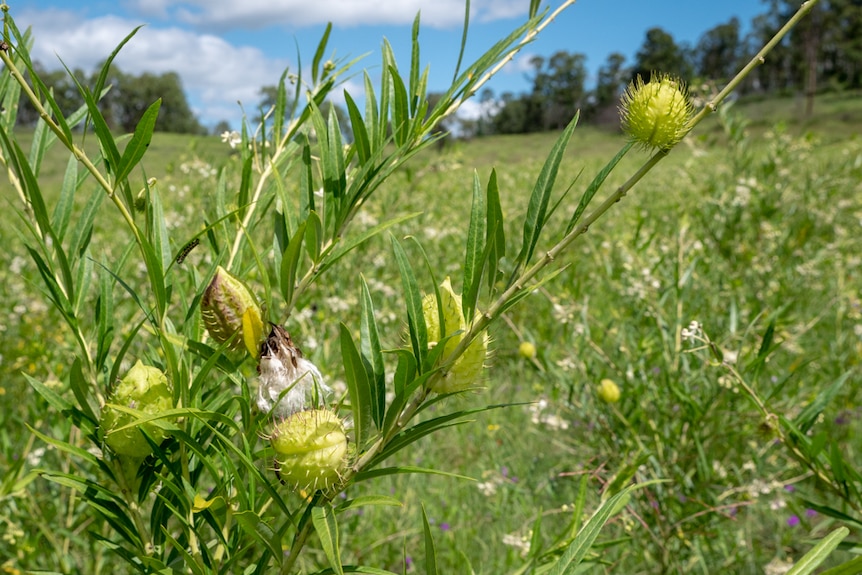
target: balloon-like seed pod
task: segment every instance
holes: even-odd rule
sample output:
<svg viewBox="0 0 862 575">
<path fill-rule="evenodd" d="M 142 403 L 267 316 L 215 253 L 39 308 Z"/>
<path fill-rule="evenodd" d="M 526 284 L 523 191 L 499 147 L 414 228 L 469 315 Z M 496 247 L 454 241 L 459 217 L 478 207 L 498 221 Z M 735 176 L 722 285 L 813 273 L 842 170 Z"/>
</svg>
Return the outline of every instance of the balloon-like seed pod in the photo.
<svg viewBox="0 0 862 575">
<path fill-rule="evenodd" d="M 630 84 L 622 97 L 620 112 L 623 130 L 631 140 L 646 148 L 669 149 L 678 143 L 685 135 L 689 128 L 688 124 L 693 115 L 693 108 L 683 83 L 666 75 L 653 73 L 649 83 L 644 83 L 640 76 Z"/>
<path fill-rule="evenodd" d="M 621 391 L 615 382 L 609 379 L 602 379 L 598 387 L 597 393 L 602 400 L 607 403 L 614 403 L 618 402 L 621 396 Z"/>
<path fill-rule="evenodd" d="M 251 291 L 244 283 L 219 265 L 215 274 L 205 291 L 201 300 L 201 314 L 205 327 L 212 338 L 219 343 L 231 342 L 229 348 L 236 351 L 244 346 L 254 357 L 258 352 L 258 346 L 263 338 L 263 324 L 261 308 Z"/>
<path fill-rule="evenodd" d="M 451 365 L 443 376 L 435 380 L 431 388 L 436 393 L 452 393 L 476 387 L 483 373 L 488 352 L 489 337 L 486 332 L 482 331 L 471 343 L 460 357 Z M 446 341 L 444 350 L 441 358 L 445 359 L 453 351 L 463 338 L 463 333 L 468 328 L 463 316 L 461 295 L 455 293 L 451 285 L 450 279 L 446 278 L 439 288 L 446 337 L 461 331 Z M 423 313 L 426 325 L 429 346 L 436 345 L 444 335 L 441 331 L 437 302 L 433 293 L 423 297 Z"/>
<path fill-rule="evenodd" d="M 155 415 L 171 409 L 173 405 L 172 393 L 166 377 L 158 368 L 145 365 L 139 360 L 118 384 L 109 400 L 109 404 L 102 411 L 100 425 L 100 434 L 106 444 L 114 452 L 120 455 L 142 458 L 150 454 L 153 450 L 140 431 L 144 430 L 154 442 L 159 443 L 166 437 L 166 433 L 152 422 L 126 427 L 136 421 L 136 416 L 110 406 L 114 404 L 135 409 L 150 415 Z"/>
<path fill-rule="evenodd" d="M 327 409 L 313 409 L 295 413 L 277 424 L 274 429 L 270 441 L 275 453 L 276 468 L 282 481 L 295 490 L 313 491 L 327 489 L 340 479 L 347 466 L 348 442 L 344 425 L 336 413 Z"/>
</svg>

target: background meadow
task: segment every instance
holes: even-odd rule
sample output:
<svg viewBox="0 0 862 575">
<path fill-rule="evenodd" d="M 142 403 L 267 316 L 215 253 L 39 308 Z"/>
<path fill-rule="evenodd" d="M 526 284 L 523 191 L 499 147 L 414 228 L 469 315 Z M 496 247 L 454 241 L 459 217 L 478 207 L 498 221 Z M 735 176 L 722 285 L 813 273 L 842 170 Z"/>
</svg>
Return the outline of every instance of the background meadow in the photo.
<svg viewBox="0 0 862 575">
<path fill-rule="evenodd" d="M 836 525 L 837 511 L 860 517 L 777 444 L 727 368 L 737 370 L 773 411 L 793 419 L 828 386 L 845 377 L 846 383 L 824 409 L 810 435 L 841 454 L 848 467 L 858 467 L 862 406 L 858 388 L 862 335 L 862 139 L 862 105 L 857 94 L 819 98 L 815 118 L 797 122 L 799 102 L 791 99 L 731 105 L 701 126 L 565 255 L 562 273 L 509 312 L 491 333 L 493 354 L 482 392 L 453 399 L 461 408 L 507 403 L 397 455 L 393 464 L 429 466 L 475 479 L 403 474 L 380 480 L 404 507 L 368 507 L 342 523 L 344 562 L 363 562 L 396 571 L 423 572 L 416 564 L 424 554 L 420 504 L 424 505 L 435 532 L 441 573 L 515 573 L 531 546 L 550 545 L 570 522 L 582 481 L 588 486 L 587 510 L 594 508 L 609 484 L 664 479 L 669 481 L 634 492 L 626 510 L 607 526 L 593 552 L 593 573 L 779 573 Z M 2 210 L 0 224 L 0 410 L 0 571 L 10 573 L 44 569 L 65 572 L 116 572 L 116 558 L 85 534 L 89 526 L 73 491 L 31 474 L 35 467 L 68 468 L 76 463 L 33 436 L 28 427 L 73 441 L 76 430 L 29 389 L 22 372 L 62 390 L 73 353 L 68 334 L 42 296 L 40 280 L 15 231 L 20 225 L 12 210 Z M 396 236 L 417 236 L 427 252 L 432 269 L 458 279 L 470 207 L 473 169 L 483 183 L 496 168 L 509 241 L 518 238 L 527 196 L 557 135 L 533 134 L 453 142 L 413 159 L 390 178 L 356 223 L 362 228 L 405 213 L 421 213 L 393 229 Z M 358 275 L 363 273 L 375 303 L 384 349 L 404 343 L 400 280 L 386 238 L 376 238 L 336 265 L 328 278 L 308 291 L 285 327 L 329 381 L 344 387 L 337 326 L 359 324 Z M 216 137 L 156 134 L 141 168 L 160 190 L 171 238 L 191 238 L 219 188 L 239 185 L 222 177 L 222 167 L 241 161 L 237 153 Z M 561 187 L 598 171 L 624 140 L 620 133 L 588 127 L 576 129 L 558 180 Z M 95 260 L 112 260 L 128 247 L 113 236 L 121 220 L 112 210 L 101 210 L 89 246 Z M 51 201 L 62 184 L 66 157 L 57 146 L 42 168 L 42 190 Z M 212 260 L 205 243 L 190 253 L 178 273 L 192 277 Z M 623 182 L 647 156 L 633 151 L 610 177 L 606 191 Z M 618 403 L 604 403 L 595 392 L 601 379 L 613 379 L 622 393 Z M 131 318 L 136 306 L 117 291 L 115 309 Z M 565 214 L 549 222 L 550 238 L 567 225 Z M 144 285 L 146 274 L 131 261 L 125 270 Z M 534 358 L 518 352 L 522 341 L 536 345 Z M 702 344 L 705 335 L 715 344 L 723 364 Z M 351 498 L 371 488 L 361 483 L 349 489 Z M 847 560 L 852 541 L 833 560 Z"/>
</svg>

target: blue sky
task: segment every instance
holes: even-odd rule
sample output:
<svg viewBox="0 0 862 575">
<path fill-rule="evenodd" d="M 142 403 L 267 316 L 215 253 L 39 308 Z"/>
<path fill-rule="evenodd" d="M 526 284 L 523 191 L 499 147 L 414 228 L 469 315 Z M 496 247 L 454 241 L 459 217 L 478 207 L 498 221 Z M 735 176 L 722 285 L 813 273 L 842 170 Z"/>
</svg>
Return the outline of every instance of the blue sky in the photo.
<svg viewBox="0 0 862 575">
<path fill-rule="evenodd" d="M 35 40 L 33 56 L 49 69 L 60 67 L 58 56 L 70 67 L 92 71 L 136 25 L 147 24 L 123 50 L 116 61 L 121 70 L 132 73 L 178 71 L 194 111 L 208 127 L 223 119 L 238 128 L 242 113 L 236 101 L 241 101 L 251 113 L 256 107 L 260 86 L 275 84 L 286 66 L 296 70 L 297 45 L 304 63 L 309 63 L 327 20 L 334 23 L 327 56 L 352 58 L 368 53 L 358 66 L 376 77 L 382 38 L 390 40 L 401 68 L 409 66 L 411 24 L 418 10 L 423 15 L 420 37 L 423 64 L 430 65 L 430 90 L 445 90 L 456 64 L 464 8 L 461 0 L 75 0 L 6 0 L 19 28 L 32 27 Z M 530 88 L 524 73 L 533 55 L 549 56 L 559 50 L 586 54 L 591 83 L 610 52 L 622 52 L 631 64 L 648 28 L 658 26 L 671 33 L 676 41 L 694 44 L 703 32 L 736 16 L 747 33 L 752 18 L 768 10 L 762 0 L 577 0 L 488 85 L 497 95 L 507 91 L 518 93 Z M 530 0 L 472 0 L 473 15 L 467 53 L 468 62 L 524 21 Z M 361 99 L 360 85 L 350 80 L 345 88 L 357 99 Z"/>
</svg>

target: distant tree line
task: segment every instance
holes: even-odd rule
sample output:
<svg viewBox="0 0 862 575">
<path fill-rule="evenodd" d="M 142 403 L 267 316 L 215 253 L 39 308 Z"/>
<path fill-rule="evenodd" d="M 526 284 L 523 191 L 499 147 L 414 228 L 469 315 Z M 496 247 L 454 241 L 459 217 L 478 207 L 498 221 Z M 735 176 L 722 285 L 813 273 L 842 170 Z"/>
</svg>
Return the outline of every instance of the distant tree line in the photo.
<svg viewBox="0 0 862 575">
<path fill-rule="evenodd" d="M 503 93 L 497 97 L 487 90 L 479 96 L 485 112 L 479 119 L 463 122 L 458 131 L 465 135 L 506 134 L 559 129 L 580 109 L 583 121 L 617 123 L 616 108 L 619 97 L 628 83 L 639 76 L 646 82 L 654 70 L 681 77 L 689 86 L 718 85 L 730 79 L 765 44 L 802 4 L 802 0 L 767 0 L 768 12 L 753 18 L 750 32 L 743 37 L 739 20 L 734 18 L 705 32 L 694 46 L 677 43 L 669 33 L 660 28 L 649 29 L 630 66 L 621 53 L 611 53 L 598 71 L 594 89 L 587 89 L 586 55 L 560 51 L 547 58 L 532 57 L 528 78 L 532 87 L 529 92 L 520 94 Z M 738 91 L 741 95 L 749 94 L 776 95 L 801 94 L 805 96 L 807 114 L 812 113 L 815 94 L 819 92 L 862 88 L 862 0 L 826 0 L 821 2 L 747 78 Z"/>
<path fill-rule="evenodd" d="M 105 85 L 111 87 L 100 101 L 100 108 L 109 126 L 114 130 L 128 132 L 133 131 L 145 110 L 160 97 L 162 101 L 156 125 L 158 131 L 201 134 L 206 132 L 192 111 L 187 101 L 179 75 L 173 71 L 160 74 L 144 73 L 138 76 L 122 72 L 117 66 L 111 66 Z M 84 102 L 74 81 L 65 70 L 45 71 L 36 63 L 37 72 L 48 87 L 52 89 L 55 100 L 63 113 L 67 115 L 83 106 Z M 28 100 L 22 98 L 18 118 L 18 125 L 33 126 L 38 119 L 38 114 Z M 73 70 L 74 77 L 84 86 L 95 86 L 97 72 L 90 75 L 81 70 Z"/>
<path fill-rule="evenodd" d="M 617 123 L 617 101 L 628 83 L 639 76 L 647 82 L 653 70 L 680 76 L 689 86 L 717 85 L 731 78 L 801 5 L 803 0 L 763 0 L 769 11 L 752 19 L 750 32 L 743 37 L 739 20 L 734 18 L 705 32 L 694 46 L 677 43 L 671 34 L 658 27 L 647 30 L 643 43 L 629 66 L 621 53 L 611 53 L 599 69 L 594 88 L 587 89 L 586 55 L 559 50 L 549 57 L 533 56 L 527 76 L 531 85 L 530 92 L 495 94 L 487 89 L 479 96 L 484 112 L 474 120 L 450 119 L 441 128 L 463 136 L 520 133 L 560 129 L 580 110 L 582 121 L 597 123 Z M 817 92 L 862 88 L 862 0 L 823 0 L 801 21 L 759 67 L 751 73 L 737 91 L 741 94 L 783 95 L 804 94 L 807 114 L 811 114 Z M 163 98 L 156 130 L 183 133 L 202 133 L 206 131 L 191 111 L 177 73 L 130 75 L 112 66 L 107 84 L 112 87 L 101 101 L 103 113 L 111 128 L 131 132 L 145 109 L 158 98 Z M 64 113 L 70 113 L 84 104 L 73 81 L 65 71 L 39 71 Z M 259 106 L 262 117 L 275 101 L 276 87 L 263 86 Z M 38 118 L 32 106 L 22 99 L 18 123 L 31 126 Z M 77 69 L 74 74 L 80 83 L 93 86 L 95 78 Z M 344 129 L 350 126 L 343 109 L 335 108 Z M 213 129 L 217 134 L 230 128 L 224 120 Z M 439 94 L 429 94 L 432 103 Z"/>
</svg>

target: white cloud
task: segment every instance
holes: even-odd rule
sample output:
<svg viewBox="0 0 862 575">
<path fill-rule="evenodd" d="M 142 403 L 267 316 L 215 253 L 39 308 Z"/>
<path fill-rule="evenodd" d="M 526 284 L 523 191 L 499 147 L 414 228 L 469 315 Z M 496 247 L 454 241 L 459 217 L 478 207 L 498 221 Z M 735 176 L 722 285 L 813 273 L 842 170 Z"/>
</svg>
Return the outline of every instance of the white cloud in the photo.
<svg viewBox="0 0 862 575">
<path fill-rule="evenodd" d="M 281 25 L 293 28 L 328 23 L 345 27 L 362 25 L 397 24 L 409 24 L 420 10 L 423 24 L 438 28 L 458 26 L 463 22 L 464 0 L 243 0 L 187 0 L 179 3 L 166 0 L 133 0 L 129 3 L 142 14 L 164 17 L 168 16 L 200 28 L 230 29 L 241 28 L 260 28 L 272 25 Z M 526 11 L 526 3 L 522 0 L 476 0 L 471 3 L 472 19 L 485 22 L 523 15 Z"/>
<path fill-rule="evenodd" d="M 144 26 L 123 48 L 114 62 L 123 71 L 131 74 L 177 72 L 196 112 L 204 123 L 213 123 L 223 118 L 238 118 L 240 114 L 236 101 L 242 101 L 250 115 L 258 101 L 260 86 L 276 84 L 288 60 L 269 58 L 258 48 L 233 45 L 219 37 L 173 27 L 167 28 Z M 32 56 L 50 70 L 60 67 L 58 55 L 70 69 L 79 68 L 90 74 L 139 23 L 114 16 L 107 16 L 86 20 L 69 11 L 48 10 L 37 13 L 21 13 L 16 20 L 20 26 L 33 26 L 34 44 Z"/>
</svg>

